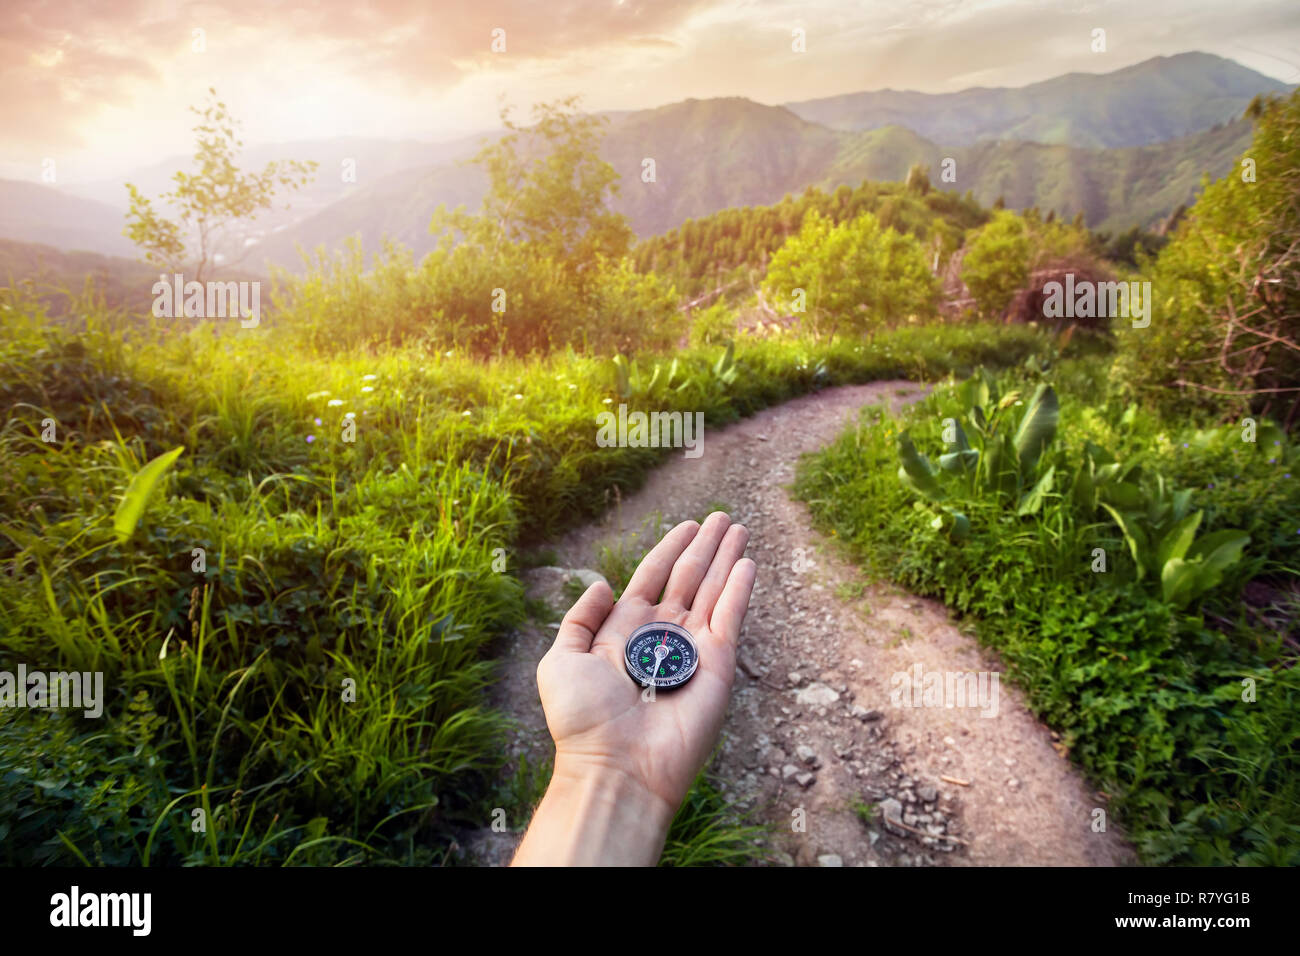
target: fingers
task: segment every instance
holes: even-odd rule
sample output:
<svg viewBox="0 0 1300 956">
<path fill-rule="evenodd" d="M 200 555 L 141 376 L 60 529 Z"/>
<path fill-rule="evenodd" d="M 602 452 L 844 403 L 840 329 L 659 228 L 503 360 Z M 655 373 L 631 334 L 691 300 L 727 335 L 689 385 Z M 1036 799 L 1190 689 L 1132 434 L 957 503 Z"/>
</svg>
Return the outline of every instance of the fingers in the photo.
<svg viewBox="0 0 1300 956">
<path fill-rule="evenodd" d="M 731 523 L 728 515 L 723 512 L 714 512 L 707 517 L 692 541 L 674 564 L 665 590 L 663 603 L 685 609 L 691 609 L 701 584 Z"/>
<path fill-rule="evenodd" d="M 744 525 L 732 524 L 727 530 L 703 580 L 700 584 L 691 604 L 691 617 L 705 623 L 709 621 L 717 601 L 722 592 L 735 563 L 743 557 L 750 535 Z"/>
<path fill-rule="evenodd" d="M 700 525 L 693 521 L 686 521 L 676 526 L 650 551 L 642 561 L 623 592 L 623 599 L 634 598 L 650 604 L 655 604 L 669 579 L 676 563 L 700 530 Z"/>
<path fill-rule="evenodd" d="M 564 617 L 556 636 L 552 649 L 563 652 L 585 653 L 590 650 L 595 636 L 608 615 L 613 603 L 612 591 L 606 582 L 597 581 L 588 588 Z"/>
<path fill-rule="evenodd" d="M 709 623 L 711 632 L 734 646 L 738 640 L 739 633 L 747 611 L 756 574 L 755 561 L 743 557 L 732 566 L 725 585 L 714 609 Z"/>
</svg>

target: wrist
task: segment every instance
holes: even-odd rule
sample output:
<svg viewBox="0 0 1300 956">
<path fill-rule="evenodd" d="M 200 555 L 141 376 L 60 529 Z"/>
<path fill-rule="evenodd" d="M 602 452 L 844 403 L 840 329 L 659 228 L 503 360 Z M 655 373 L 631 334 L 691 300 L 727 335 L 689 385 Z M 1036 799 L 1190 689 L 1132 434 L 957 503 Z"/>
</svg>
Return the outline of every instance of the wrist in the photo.
<svg viewBox="0 0 1300 956">
<path fill-rule="evenodd" d="M 611 760 L 557 753 L 551 781 L 515 858 L 514 865 L 649 865 L 657 863 L 676 808 Z"/>
</svg>

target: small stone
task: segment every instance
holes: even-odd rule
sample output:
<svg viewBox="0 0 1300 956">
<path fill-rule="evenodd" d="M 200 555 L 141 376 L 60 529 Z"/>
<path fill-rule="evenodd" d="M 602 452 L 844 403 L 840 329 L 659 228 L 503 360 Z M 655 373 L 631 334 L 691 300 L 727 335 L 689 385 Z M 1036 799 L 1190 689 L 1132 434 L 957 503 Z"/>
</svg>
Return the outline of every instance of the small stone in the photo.
<svg viewBox="0 0 1300 956">
<path fill-rule="evenodd" d="M 879 802 L 878 807 L 886 827 L 892 832 L 902 835 L 907 832 L 897 825 L 902 822 L 902 804 L 894 798 L 888 798 Z"/>
<path fill-rule="evenodd" d="M 597 582 L 606 584 L 608 587 L 608 582 L 602 574 L 596 571 L 588 569 L 576 569 L 570 572 L 582 585 L 584 589 L 590 587 Z"/>
<path fill-rule="evenodd" d="M 806 744 L 801 744 L 796 747 L 796 756 L 806 764 L 815 765 L 818 761 L 818 757 L 814 749 L 810 746 Z"/>
<path fill-rule="evenodd" d="M 815 775 L 810 772 L 805 771 L 795 774 L 795 781 L 802 787 L 807 788 L 816 780 Z"/>
<path fill-rule="evenodd" d="M 833 854 L 826 854 L 817 856 L 818 865 L 824 867 L 843 867 L 842 859 L 839 855 Z"/>
<path fill-rule="evenodd" d="M 920 787 L 917 791 L 918 795 L 923 802 L 930 803 L 936 801 L 938 796 L 937 789 L 932 786 L 927 785 Z"/>
<path fill-rule="evenodd" d="M 799 767 L 794 764 L 785 764 L 781 770 L 781 775 L 782 779 L 787 781 L 795 777 L 800 773 Z"/>
<path fill-rule="evenodd" d="M 788 673 L 787 680 L 792 687 L 798 687 L 802 682 L 802 676 L 798 671 Z"/>
<path fill-rule="evenodd" d="M 809 707 L 827 707 L 839 701 L 839 695 L 834 689 L 820 682 L 814 682 L 798 691 L 795 696 L 796 702 L 801 705 Z"/>
</svg>

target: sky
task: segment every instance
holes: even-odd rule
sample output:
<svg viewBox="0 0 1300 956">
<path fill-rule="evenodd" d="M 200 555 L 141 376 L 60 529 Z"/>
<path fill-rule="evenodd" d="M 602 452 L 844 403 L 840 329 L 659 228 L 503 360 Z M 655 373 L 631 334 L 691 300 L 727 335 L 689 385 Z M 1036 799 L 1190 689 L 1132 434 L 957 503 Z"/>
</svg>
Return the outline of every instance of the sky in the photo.
<svg viewBox="0 0 1300 956">
<path fill-rule="evenodd" d="M 192 106 L 213 86 L 244 124 L 245 143 L 343 137 L 446 139 L 495 127 L 503 102 L 525 117 L 533 102 L 577 94 L 590 110 L 646 108 L 693 97 L 741 96 L 770 104 L 880 88 L 949 92 L 973 86 L 1018 86 L 1072 71 L 1105 73 L 1157 56 L 1196 50 L 1218 54 L 1287 83 L 1300 83 L 1300 3 L 1295 0 L 1122 0 L 1115 2 L 984 0 L 813 0 L 348 0 L 344 2 L 209 0 L 193 3 L 152 0 L 6 0 L 0 19 L 0 176 L 38 181 L 50 159 L 66 182 L 105 178 L 191 151 Z M 1105 31 L 1106 51 L 1092 50 L 1097 28 Z"/>
</svg>

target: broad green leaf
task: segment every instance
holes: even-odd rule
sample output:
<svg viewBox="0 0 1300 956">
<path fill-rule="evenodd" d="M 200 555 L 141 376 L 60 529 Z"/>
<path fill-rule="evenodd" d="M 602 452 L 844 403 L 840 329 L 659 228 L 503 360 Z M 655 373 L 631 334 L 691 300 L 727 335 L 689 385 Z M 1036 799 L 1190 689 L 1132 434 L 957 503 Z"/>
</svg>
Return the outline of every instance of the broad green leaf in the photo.
<svg viewBox="0 0 1300 956">
<path fill-rule="evenodd" d="M 916 450 L 908 432 L 904 431 L 897 438 L 897 447 L 902 465 L 899 471 L 899 476 L 902 481 L 929 498 L 938 499 L 944 497 L 943 492 L 934 474 L 934 470 L 929 461 Z"/>
<path fill-rule="evenodd" d="M 1194 539 L 1204 513 L 1198 510 L 1175 524 L 1164 536 L 1157 547 L 1156 560 L 1159 567 L 1163 568 L 1170 560 L 1184 558 Z"/>
<path fill-rule="evenodd" d="M 1050 385 L 1040 385 L 1031 400 L 1015 436 L 1015 446 L 1022 473 L 1026 472 L 1034 465 L 1044 449 L 1052 440 L 1055 434 L 1059 417 L 1059 406 L 1055 392 Z"/>
<path fill-rule="evenodd" d="M 167 470 L 183 452 L 185 446 L 180 446 L 158 456 L 146 464 L 133 476 L 115 513 L 114 520 L 114 529 L 119 543 L 124 543 L 131 537 L 146 506 L 149 496 Z"/>
<path fill-rule="evenodd" d="M 938 461 L 941 468 L 946 471 L 950 472 L 967 471 L 974 467 L 978 464 L 979 452 L 973 449 L 968 448 L 960 451 L 948 453 L 941 455 Z"/>
<path fill-rule="evenodd" d="M 1217 583 L 1223 571 L 1237 563 L 1241 558 L 1244 549 L 1251 539 L 1247 533 L 1236 529 L 1225 529 L 1207 535 L 1193 545 L 1188 554 L 1189 558 L 1203 558 L 1206 569 L 1213 573 L 1214 579 L 1212 586 Z"/>
<path fill-rule="evenodd" d="M 1161 574 L 1162 593 L 1164 600 L 1176 607 L 1185 607 L 1187 603 L 1204 589 L 1200 585 L 1200 577 L 1201 567 L 1199 563 L 1186 561 L 1180 558 L 1173 558 L 1163 566 Z"/>
<path fill-rule="evenodd" d="M 1136 485 L 1126 482 L 1111 482 L 1102 485 L 1098 491 L 1099 497 L 1103 503 L 1110 504 L 1122 509 L 1129 510 L 1141 508 L 1145 502 L 1145 498 L 1140 488 Z"/>
<path fill-rule="evenodd" d="M 1102 506 L 1112 517 L 1116 522 L 1124 536 L 1137 567 L 1137 577 L 1140 581 L 1145 576 L 1146 570 L 1144 559 L 1149 549 L 1146 537 L 1141 528 L 1131 518 L 1127 518 L 1108 504 L 1103 502 Z"/>
<path fill-rule="evenodd" d="M 1041 509 L 1046 496 L 1052 489 L 1055 469 L 1052 465 L 1042 476 L 1032 489 L 1021 497 L 1017 511 L 1020 516 L 1035 514 Z"/>
</svg>

